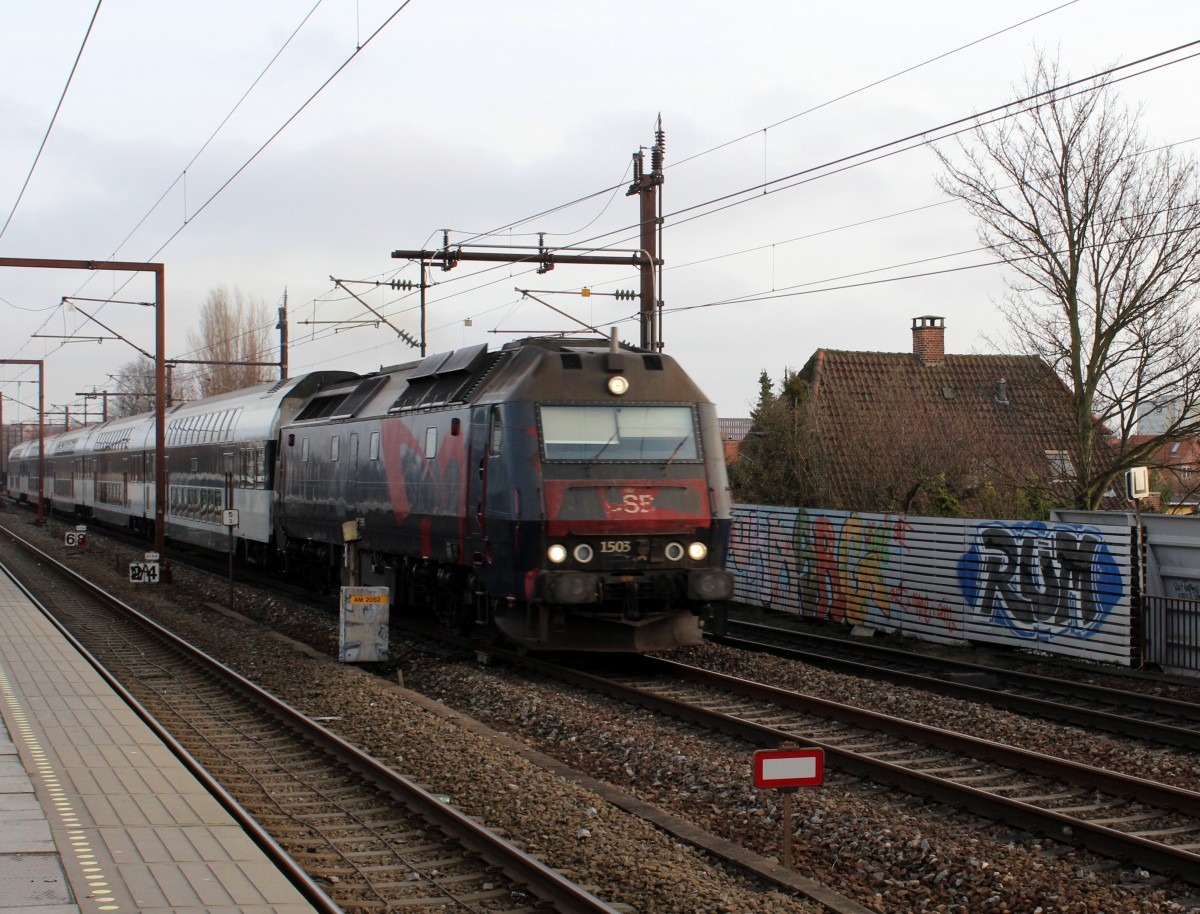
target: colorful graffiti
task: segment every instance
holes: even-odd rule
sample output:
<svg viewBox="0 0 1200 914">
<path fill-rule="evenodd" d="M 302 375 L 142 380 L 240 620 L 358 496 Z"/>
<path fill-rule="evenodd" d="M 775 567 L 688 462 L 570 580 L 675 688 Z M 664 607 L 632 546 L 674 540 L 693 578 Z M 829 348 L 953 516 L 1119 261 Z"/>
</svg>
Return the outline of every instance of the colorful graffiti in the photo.
<svg viewBox="0 0 1200 914">
<path fill-rule="evenodd" d="M 1097 633 L 1125 592 L 1121 573 L 1104 539 L 1096 528 L 1073 525 L 1050 525 L 1040 522 L 996 522 L 979 525 L 969 550 L 960 558 L 957 571 L 960 586 L 969 607 L 993 623 L 1007 628 L 1021 638 L 1047 641 L 1063 636 L 1088 638 Z"/>
<path fill-rule="evenodd" d="M 729 566 L 735 575 L 735 598 L 745 603 L 843 624 L 862 625 L 944 643 L 1036 644 L 1039 650 L 1128 664 L 1131 656 L 1131 531 L 1128 527 L 917 517 L 736 505 Z"/>
<path fill-rule="evenodd" d="M 903 549 L 909 526 L 904 518 L 886 516 L 879 520 L 866 520 L 856 513 L 845 516 L 839 528 L 835 523 L 839 518 L 826 514 L 801 511 L 797 517 L 794 547 L 803 614 L 832 621 L 863 624 L 873 608 L 886 617 L 892 614 L 891 595 L 896 585 L 888 582 L 884 570 L 894 555 Z"/>
<path fill-rule="evenodd" d="M 795 522 L 794 512 L 784 514 L 755 512 L 741 517 L 735 527 L 733 551 L 728 564 L 742 582 L 742 587 L 755 595 L 755 603 L 772 608 L 786 608 L 793 602 L 791 580 L 787 563 L 781 566 L 768 559 L 774 554 L 779 554 L 780 544 L 790 542 Z"/>
</svg>

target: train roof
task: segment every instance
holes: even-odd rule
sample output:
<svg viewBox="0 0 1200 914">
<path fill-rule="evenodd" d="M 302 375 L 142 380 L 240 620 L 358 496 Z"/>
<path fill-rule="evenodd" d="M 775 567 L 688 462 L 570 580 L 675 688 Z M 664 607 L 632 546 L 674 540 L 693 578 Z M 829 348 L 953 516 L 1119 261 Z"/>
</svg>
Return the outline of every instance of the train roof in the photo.
<svg viewBox="0 0 1200 914">
<path fill-rule="evenodd" d="M 280 425 L 289 420 L 300 406 L 325 386 L 359 378 L 351 371 L 321 371 L 263 384 L 173 406 L 165 413 L 167 446 L 220 441 L 260 441 L 274 437 Z M 108 420 L 95 426 L 45 435 L 47 457 L 68 456 L 75 453 L 93 454 L 109 450 L 141 450 L 154 448 L 154 412 Z M 38 440 L 33 439 L 17 444 L 11 451 L 10 460 L 38 456 Z"/>
<path fill-rule="evenodd" d="M 171 409 L 166 416 L 167 446 L 208 441 L 248 441 L 263 440 L 275 437 L 279 426 L 288 420 L 303 403 L 327 386 L 358 378 L 352 371 L 321 371 L 263 384 L 189 402 Z"/>
<path fill-rule="evenodd" d="M 631 381 L 630 402 L 708 402 L 672 357 L 598 338 L 533 338 L 510 343 L 492 352 L 483 344 L 440 353 L 326 387 L 306 403 L 293 420 L 294 424 L 413 412 L 458 404 L 503 402 L 510 400 L 575 400 L 609 396 L 604 385 L 610 374 L 623 373 Z"/>
</svg>

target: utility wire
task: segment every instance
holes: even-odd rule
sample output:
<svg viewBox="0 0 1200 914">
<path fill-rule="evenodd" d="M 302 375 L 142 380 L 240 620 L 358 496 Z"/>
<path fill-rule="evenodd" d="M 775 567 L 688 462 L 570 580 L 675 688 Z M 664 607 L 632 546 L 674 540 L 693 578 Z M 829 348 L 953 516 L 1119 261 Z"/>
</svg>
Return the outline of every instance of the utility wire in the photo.
<svg viewBox="0 0 1200 914">
<path fill-rule="evenodd" d="M 193 214 L 154 251 L 147 260 L 153 260 L 209 205 L 276 139 L 357 56 L 368 45 L 413 1 L 405 0 L 364 42 L 360 43 L 346 59 L 287 119 Z M 133 280 L 131 276 L 117 289 L 116 294 Z M 33 332 L 38 333 L 54 315 Z M 56 347 L 60 349 L 65 345 L 65 341 Z"/>
<path fill-rule="evenodd" d="M 1180 51 L 1200 45 L 1199 39 L 1139 59 L 1126 64 L 1118 65 L 1003 104 L 855 152 L 779 177 L 680 208 L 663 216 L 673 227 L 762 198 L 759 191 L 775 193 L 929 144 L 973 129 L 980 124 L 992 123 L 1024 113 L 1046 103 L 1038 100 L 1073 88 L 1072 95 L 1091 91 L 1091 83 Z M 1114 84 L 1200 56 L 1198 51 L 1175 60 L 1161 61 L 1151 67 L 1124 75 L 1107 83 Z M 584 240 L 576 244 L 589 244 L 622 232 L 630 232 L 639 228 L 636 222 Z M 705 207 L 713 207 L 684 219 L 676 218 Z M 628 241 L 632 236 L 627 235 L 608 244 L 614 246 Z M 989 121 L 982 120 L 991 115 L 996 115 Z M 536 252 L 529 259 L 536 260 Z"/>
<path fill-rule="evenodd" d="M 685 219 L 676 219 L 669 224 L 675 226 L 761 198 L 757 195 L 745 196 L 775 184 L 797 178 L 802 179 L 776 188 L 771 192 L 778 192 L 884 158 L 928 144 L 933 141 L 928 136 L 932 133 L 941 133 L 933 139 L 941 140 L 974 129 L 981 124 L 994 123 L 1034 109 L 1045 104 L 1044 98 L 1049 95 L 1057 95 L 1068 89 L 1073 89 L 1067 97 L 1092 91 L 1092 84 L 1099 80 L 1200 44 L 1198 40 L 1147 56 L 1123 65 L 1115 66 L 1091 75 L 1074 80 L 1002 105 L 998 105 L 973 115 L 957 119 L 934 128 L 896 140 L 776 179 L 678 210 L 668 215 L 668 219 L 715 202 L 731 201 L 722 206 L 695 214 Z M 1105 83 L 1110 85 L 1200 56 L 1200 51 L 1174 60 L 1162 61 L 1145 69 L 1126 73 Z M 619 232 L 637 229 L 636 224 L 598 236 L 594 236 L 580 243 L 591 243 Z M 901 215 L 942 205 L 951 201 L 946 201 L 891 215 Z M 627 236 L 610 242 L 609 246 L 617 245 L 637 236 Z M 498 267 L 488 267 L 471 274 L 473 278 Z M 665 311 L 690 310 L 697 307 L 711 307 L 713 303 Z M 787 243 L 823 233 L 819 232 L 791 239 L 782 243 Z M 904 278 L 921 278 L 939 273 L 923 273 Z M 719 258 L 715 257 L 691 262 L 691 266 Z M 842 166 L 831 171 L 825 170 L 834 165 Z M 954 272 L 965 268 L 954 268 L 943 272 Z M 980 120 L 989 115 L 996 115 L 987 121 Z M 851 226 L 843 226 L 829 231 L 836 231 Z M 747 300 L 764 300 L 759 297 Z M 537 258 L 531 255 L 531 261 Z M 848 288 L 852 286 L 829 289 Z M 908 142 L 907 146 L 899 145 Z"/>
<path fill-rule="evenodd" d="M 1061 5 L 1050 10 L 1046 12 L 1022 21 L 1006 28 L 1002 30 L 995 32 L 955 49 L 945 52 L 942 54 L 916 65 L 909 67 L 890 76 L 858 89 L 837 98 L 831 100 L 820 105 L 815 108 L 808 110 L 816 110 L 816 108 L 823 107 L 827 105 L 860 92 L 899 76 L 912 71 L 935 61 L 951 55 L 966 48 L 970 47 L 987 40 L 991 38 L 1024 24 L 1040 17 L 1056 11 L 1077 1 L 1078 0 L 1070 0 L 1070 2 Z M 611 194 L 609 202 L 605 206 L 601 213 L 594 218 L 582 228 L 578 231 L 585 229 L 596 221 L 603 212 L 603 211 L 607 209 L 615 197 L 615 192 L 620 189 L 623 183 L 624 182 L 617 184 L 585 196 L 576 199 L 576 200 L 553 207 L 540 213 L 534 215 L 514 222 L 504 226 L 502 226 L 488 233 L 480 233 L 475 235 L 460 243 L 468 243 L 471 241 L 481 238 L 483 238 L 509 230 L 534 219 L 541 218 L 547 215 L 552 214 L 561 210 L 604 194 Z M 803 115 L 810 112 L 804 111 L 790 116 L 770 126 L 778 126 L 778 125 L 794 119 Z M 168 240 L 159 251 L 165 248 L 166 244 L 169 244 L 172 239 L 181 231 L 183 227 L 182 227 L 173 235 Z M 124 245 L 136 230 L 136 226 L 135 228 L 126 239 L 122 242 L 122 246 Z M 688 161 L 706 153 L 700 153 L 683 161 Z M 145 218 L 144 216 L 142 222 L 139 222 L 139 227 L 145 220 L 150 214 L 148 212 Z M 201 207 L 201 210 L 210 203 L 212 198 Z M 403 8 L 403 6 L 393 14 L 393 17 L 400 12 Z M 381 29 L 387 25 L 390 19 L 379 28 Z M 229 179 L 231 181 L 237 176 L 236 172 L 235 175 Z M 242 166 L 244 169 L 249 163 L 249 161 Z M 164 192 L 163 197 L 170 191 L 169 187 L 167 192 Z M 597 236 L 600 238 L 607 237 L 607 235 Z M 722 147 L 715 147 L 718 148 L 722 148 L 723 146 L 729 144 L 722 144 Z M 310 11 L 309 16 L 312 16 L 312 11 Z M 307 21 L 308 16 L 306 16 L 304 21 Z M 198 210 L 195 215 L 199 214 L 200 210 Z M 571 234 L 569 233 L 556 233 L 559 234 Z M 362 45 L 360 45 L 358 49 L 361 50 Z M 731 142 L 737 142 L 737 140 L 732 140 Z M 224 189 L 223 186 L 218 192 Z M 623 231 L 621 228 L 616 231 Z M 628 173 L 628 165 L 627 167 L 626 173 Z M 285 122 L 284 127 L 288 126 Z M 279 53 L 282 53 L 282 47 Z M 231 110 L 230 115 L 231 116 L 233 112 Z M 319 6 L 320 0 L 318 0 L 318 4 Z M 351 60 L 354 55 L 351 55 Z M 335 72 L 334 76 L 338 75 Z M 246 94 L 249 94 L 249 89 Z M 179 179 L 176 179 L 176 184 Z M 629 229 L 624 229 L 625 232 Z M 350 62 L 348 58 L 347 63 Z M 211 143 L 211 136 L 209 141 Z M 316 6 L 312 9 L 315 10 Z M 302 21 L 301 26 L 304 24 Z M 374 34 L 370 37 L 373 38 Z M 715 150 L 708 150 L 710 151 L 716 151 Z M 252 161 L 253 157 L 249 160 Z M 674 163 L 677 164 L 683 164 L 681 163 Z M 154 206 L 157 207 L 158 203 Z M 372 39 L 368 39 L 369 42 Z M 261 74 L 259 78 L 261 80 Z M 308 105 L 308 102 L 304 103 Z M 299 110 L 303 110 L 303 106 L 302 108 Z M 765 130 L 770 128 L 764 128 Z M 203 152 L 203 146 L 201 150 Z M 200 155 L 197 153 L 197 157 Z M 255 153 L 256 156 L 259 153 Z M 196 160 L 193 158 L 193 162 Z M 488 283 L 489 286 L 492 283 Z M 308 341 L 312 343 L 312 340 Z M 265 69 L 263 72 L 266 73 Z M 254 81 L 257 83 L 258 80 Z M 296 112 L 298 115 L 299 111 Z M 226 122 L 228 119 L 227 115 Z M 478 275 L 476 274 L 470 274 L 473 275 Z M 289 38 L 290 43 L 291 38 Z M 270 64 L 268 64 L 269 69 Z M 251 90 L 253 87 L 251 85 Z M 320 90 L 318 88 L 318 93 Z M 241 103 L 239 100 L 239 105 Z M 270 141 L 268 139 L 268 144 Z M 266 144 L 264 144 L 264 149 Z M 173 183 L 172 187 L 175 185 Z M 160 203 L 162 198 L 160 198 Z M 158 252 L 154 255 L 156 256 Z M 278 54 L 275 56 L 278 57 Z M 261 152 L 261 149 L 258 151 Z M 297 32 L 299 28 L 298 26 Z M 281 130 L 284 128 L 280 128 Z M 207 142 L 205 145 L 207 146 Z M 151 211 L 153 211 L 153 207 Z M 118 250 L 120 249 L 118 246 Z M 332 79 L 333 77 L 329 78 Z M 741 138 L 744 139 L 745 137 Z M 214 134 L 215 137 L 215 131 Z M 186 168 L 185 171 L 186 174 Z"/>
<path fill-rule="evenodd" d="M 109 258 L 114 258 L 179 183 L 186 177 L 187 173 L 213 141 L 269 71 L 304 26 L 325 0 L 317 1 L 246 90 L 204 142 L 178 175 L 119 244 Z"/>
<path fill-rule="evenodd" d="M 1050 9 L 930 58 L 804 110 L 793 114 L 769 125 L 669 164 L 667 168 L 673 168 L 758 135 L 774 128 L 885 83 L 994 38 L 1072 5 L 1079 0 L 1069 0 Z M 619 189 L 622 185 L 618 184 L 534 215 L 517 220 L 488 232 L 478 233 L 460 243 L 469 243 L 476 240 L 500 234 L 510 229 L 603 194 Z"/>
<path fill-rule="evenodd" d="M 150 256 L 150 261 L 155 258 L 241 174 L 329 85 L 413 0 L 406 0 L 362 43 L 346 59 L 262 144 L 232 175 L 205 200 L 189 219 L 185 220 Z"/>
<path fill-rule="evenodd" d="M 801 117 L 917 70 L 1056 12 L 1074 4 L 1079 0 L 1069 0 L 1062 4 L 940 54 L 857 88 L 803 110 L 766 126 L 698 153 L 693 154 L 671 164 L 669 168 L 677 167 L 693 160 L 759 135 Z"/>
<path fill-rule="evenodd" d="M 98 16 L 103 0 L 98 0 L 97 4 L 80 47 L 49 124 L 44 135 L 36 155 L 15 202 L 3 225 L 0 229 L 0 238 L 2 238 L 13 218 L 33 175 L 65 99 L 67 93 L 79 64 L 90 34 Z"/>
<path fill-rule="evenodd" d="M 853 166 L 855 161 L 881 152 L 869 161 L 928 144 L 930 134 L 942 134 L 934 139 L 943 139 L 974 128 L 982 119 L 991 115 L 998 115 L 992 122 L 1014 116 L 1045 104 L 1037 100 L 1074 88 L 1073 95 L 1092 90 L 1088 84 L 1129 69 L 1199 45 L 1199 39 L 1139 59 L 1126 64 L 1118 65 L 1021 98 L 896 139 L 773 179 L 763 182 L 676 210 L 664 218 L 671 218 L 708 206 L 760 191 L 769 192 L 787 189 L 795 185 L 775 186 L 838 166 L 844 166 L 831 174 Z M 1123 76 L 1109 83 L 1115 83 L 1200 56 L 1198 51 L 1175 60 L 1165 61 L 1145 70 Z M 912 145 L 898 149 L 904 142 Z M 1027 104 L 1029 108 L 1017 108 Z"/>
</svg>

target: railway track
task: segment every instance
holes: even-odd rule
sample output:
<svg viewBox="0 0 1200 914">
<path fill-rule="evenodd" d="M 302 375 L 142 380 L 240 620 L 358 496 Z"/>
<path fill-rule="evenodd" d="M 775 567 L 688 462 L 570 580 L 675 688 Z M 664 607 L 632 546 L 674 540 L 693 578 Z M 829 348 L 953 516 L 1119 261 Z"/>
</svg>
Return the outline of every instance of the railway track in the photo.
<svg viewBox="0 0 1200 914">
<path fill-rule="evenodd" d="M 1192 884 L 1200 884 L 1200 794 L 908 721 L 657 658 L 638 658 L 636 672 L 601 674 L 501 652 L 504 659 L 539 673 L 765 747 L 775 747 L 785 742 L 824 749 L 827 770 L 841 771 L 971 811 L 992 819 L 1161 873 L 1178 875 Z"/>
<path fill-rule="evenodd" d="M 307 875 L 298 881 L 323 888 L 313 898 L 323 911 L 456 911 L 495 914 L 552 910 L 567 914 L 617 914 L 617 910 L 440 800 L 203 654 L 6 530 L 0 557 L 14 568 L 14 578 L 38 578 L 37 593 L 29 594 L 86 651 L 103 674 L 134 698 L 160 734 L 166 731 L 227 795 L 236 801 L 235 813 L 287 867 L 301 866 Z"/>
<path fill-rule="evenodd" d="M 1200 749 L 1200 704 L 1124 689 L 1119 689 L 893 649 L 856 640 L 850 644 L 842 639 L 744 621 L 729 619 L 726 636 L 711 639 L 744 650 L 761 651 L 840 672 L 877 679 L 1055 721 L 1187 749 Z"/>
</svg>

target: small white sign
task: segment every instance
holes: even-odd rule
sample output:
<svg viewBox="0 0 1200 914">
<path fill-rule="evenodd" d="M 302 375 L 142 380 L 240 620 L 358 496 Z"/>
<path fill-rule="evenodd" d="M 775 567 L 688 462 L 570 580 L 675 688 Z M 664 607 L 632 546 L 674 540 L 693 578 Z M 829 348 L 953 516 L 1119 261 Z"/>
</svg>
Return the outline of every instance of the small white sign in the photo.
<svg viewBox="0 0 1200 914">
<path fill-rule="evenodd" d="M 144 560 L 147 562 L 158 562 L 160 558 L 159 553 L 155 552 L 146 552 L 144 555 Z"/>
<path fill-rule="evenodd" d="M 132 562 L 129 566 L 129 579 L 131 583 L 157 583 L 160 577 L 159 564 L 156 562 L 145 561 L 147 562 Z"/>
<path fill-rule="evenodd" d="M 76 525 L 75 531 L 79 533 L 86 533 L 87 529 L 86 525 Z"/>
<path fill-rule="evenodd" d="M 792 749 L 788 750 L 761 750 L 755 753 L 754 764 L 754 783 L 757 788 L 780 788 L 822 784 L 824 771 L 824 752 L 820 749 Z"/>
<path fill-rule="evenodd" d="M 235 527 L 239 525 L 239 509 L 225 509 L 222 514 L 223 518 L 222 522 L 224 526 Z"/>
</svg>

